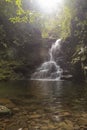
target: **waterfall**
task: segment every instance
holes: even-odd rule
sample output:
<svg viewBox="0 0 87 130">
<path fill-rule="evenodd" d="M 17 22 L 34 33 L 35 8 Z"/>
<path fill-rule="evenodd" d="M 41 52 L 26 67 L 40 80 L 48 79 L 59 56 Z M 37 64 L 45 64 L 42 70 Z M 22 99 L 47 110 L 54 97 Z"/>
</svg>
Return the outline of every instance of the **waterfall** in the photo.
<svg viewBox="0 0 87 130">
<path fill-rule="evenodd" d="M 62 75 L 63 71 L 60 67 L 59 64 L 58 66 L 55 60 L 55 55 L 57 51 L 60 51 L 61 44 L 59 43 L 61 43 L 61 39 L 58 40 L 54 43 L 49 51 L 49 57 L 50 55 L 49 61 L 44 62 L 36 71 L 33 75 L 32 73 L 31 79 L 36 80 L 60 80 Z"/>
</svg>

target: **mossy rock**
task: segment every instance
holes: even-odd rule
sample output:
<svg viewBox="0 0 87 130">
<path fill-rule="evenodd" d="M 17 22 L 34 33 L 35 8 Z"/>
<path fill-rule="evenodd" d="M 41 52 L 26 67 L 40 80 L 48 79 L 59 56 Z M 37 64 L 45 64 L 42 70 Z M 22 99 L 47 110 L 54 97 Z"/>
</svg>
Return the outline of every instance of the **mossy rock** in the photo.
<svg viewBox="0 0 87 130">
<path fill-rule="evenodd" d="M 0 115 L 11 115 L 12 111 L 11 113 L 11 110 L 6 107 L 2 105 L 0 105 Z"/>
</svg>

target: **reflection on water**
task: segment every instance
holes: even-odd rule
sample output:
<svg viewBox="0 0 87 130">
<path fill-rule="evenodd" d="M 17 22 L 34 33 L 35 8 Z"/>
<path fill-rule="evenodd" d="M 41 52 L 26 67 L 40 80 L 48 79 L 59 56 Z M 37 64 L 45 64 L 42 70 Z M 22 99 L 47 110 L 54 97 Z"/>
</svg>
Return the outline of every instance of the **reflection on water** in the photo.
<svg viewBox="0 0 87 130">
<path fill-rule="evenodd" d="M 62 107 L 68 107 L 72 109 L 77 109 L 77 111 L 80 107 L 80 110 L 86 110 L 87 108 L 87 88 L 87 84 L 76 84 L 68 81 L 15 81 L 11 82 L 1 82 L 0 85 L 0 97 L 13 99 L 17 98 L 21 99 L 23 98 L 29 100 L 32 98 L 33 100 L 37 100 L 41 102 L 43 102 L 45 101 L 49 103 L 47 104 L 52 103 L 55 107 L 55 103 L 57 103 L 61 104 Z"/>
<path fill-rule="evenodd" d="M 59 94 L 63 91 L 61 91 L 62 87 L 62 82 L 51 82 L 47 81 L 49 82 L 39 81 L 41 82 L 36 81 L 34 82 L 32 82 L 31 91 L 31 93 L 40 98 L 43 97 L 45 98 L 48 97 L 50 98 L 56 96 L 56 94 L 59 95 L 61 95 Z M 29 86 L 28 89 L 30 90 Z"/>
<path fill-rule="evenodd" d="M 0 98 L 7 98 L 14 102 L 17 108 L 20 108 L 20 111 L 14 114 L 14 115 L 10 121 L 9 120 L 10 124 L 8 126 L 7 124 L 7 129 L 8 127 L 10 128 L 5 130 L 13 130 L 13 125 L 11 129 L 10 125 L 14 121 L 16 125 L 14 126 L 18 126 L 16 129 L 19 128 L 19 124 L 18 122 L 26 122 L 27 119 L 28 121 L 26 125 L 27 126 L 28 125 L 29 130 L 37 130 L 37 128 L 40 130 L 63 130 L 74 130 L 75 126 L 76 125 L 77 125 L 75 130 L 80 130 L 80 126 L 82 129 L 83 125 L 85 129 L 86 127 L 87 129 L 87 84 L 84 83 L 80 84 L 73 83 L 69 81 L 15 81 L 10 82 L 1 82 L 0 85 Z M 23 123 L 21 123 L 20 128 L 22 127 L 23 127 Z M 62 121 L 62 125 L 61 123 Z"/>
<path fill-rule="evenodd" d="M 51 106 L 52 105 L 54 105 L 55 107 L 56 103 L 61 104 L 62 108 L 60 109 L 68 109 L 68 108 L 72 110 L 78 110 L 76 111 L 81 110 L 87 110 L 87 85 L 83 83 L 81 84 L 75 84 L 71 82 L 63 81 L 56 81 L 48 82 L 50 81 L 46 82 L 42 81 L 38 82 L 39 81 L 36 81 L 32 82 L 32 83 L 31 87 L 27 87 L 28 91 L 31 94 L 39 98 L 42 98 L 42 102 L 45 99 L 49 102 L 47 103 L 52 102 Z"/>
</svg>

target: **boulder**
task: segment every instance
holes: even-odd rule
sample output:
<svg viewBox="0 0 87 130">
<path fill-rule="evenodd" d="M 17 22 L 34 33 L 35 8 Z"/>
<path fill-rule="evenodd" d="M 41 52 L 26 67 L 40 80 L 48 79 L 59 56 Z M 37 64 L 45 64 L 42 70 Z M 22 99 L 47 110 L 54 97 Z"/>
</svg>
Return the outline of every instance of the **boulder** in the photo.
<svg viewBox="0 0 87 130">
<path fill-rule="evenodd" d="M 6 107 L 7 106 L 0 105 L 0 115 L 6 115 L 9 114 L 7 115 L 11 114 L 11 110 Z"/>
</svg>

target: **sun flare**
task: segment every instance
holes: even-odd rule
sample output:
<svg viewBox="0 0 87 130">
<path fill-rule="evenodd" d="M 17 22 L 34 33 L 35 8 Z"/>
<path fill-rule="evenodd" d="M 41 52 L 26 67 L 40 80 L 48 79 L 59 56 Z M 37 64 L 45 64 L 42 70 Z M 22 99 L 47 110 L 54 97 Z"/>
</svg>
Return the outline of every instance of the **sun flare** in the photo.
<svg viewBox="0 0 87 130">
<path fill-rule="evenodd" d="M 58 5 L 60 5 L 62 2 L 62 0 L 38 0 L 38 4 L 41 10 L 42 10 L 47 13 L 49 13 L 53 12 L 57 9 Z"/>
</svg>

